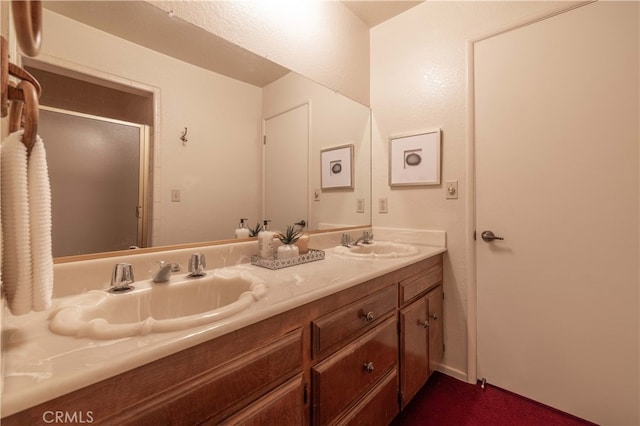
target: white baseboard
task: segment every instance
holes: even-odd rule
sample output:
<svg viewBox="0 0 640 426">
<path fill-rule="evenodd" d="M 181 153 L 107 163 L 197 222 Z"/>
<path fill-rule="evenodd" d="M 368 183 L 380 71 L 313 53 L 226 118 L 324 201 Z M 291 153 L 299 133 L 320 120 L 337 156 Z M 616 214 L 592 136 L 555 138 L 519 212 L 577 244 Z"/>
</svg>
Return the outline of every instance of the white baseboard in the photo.
<svg viewBox="0 0 640 426">
<path fill-rule="evenodd" d="M 437 371 L 465 382 L 475 384 L 474 382 L 469 382 L 467 373 L 463 371 L 443 364 L 439 364 L 436 368 Z"/>
</svg>

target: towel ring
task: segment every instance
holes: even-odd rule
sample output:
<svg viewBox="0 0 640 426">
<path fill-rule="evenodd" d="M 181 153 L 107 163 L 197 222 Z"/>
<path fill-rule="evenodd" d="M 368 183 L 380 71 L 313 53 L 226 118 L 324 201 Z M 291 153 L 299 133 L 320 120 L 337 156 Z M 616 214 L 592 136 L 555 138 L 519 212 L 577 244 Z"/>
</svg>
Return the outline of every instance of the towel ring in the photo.
<svg viewBox="0 0 640 426">
<path fill-rule="evenodd" d="M 9 130 L 12 133 L 20 129 L 21 125 L 21 121 L 24 121 L 24 133 L 22 137 L 22 143 L 27 147 L 27 154 L 31 154 L 30 153 L 36 140 L 39 115 L 39 105 L 37 89 L 28 81 L 22 81 L 17 85 L 17 90 L 21 91 L 24 102 L 15 101 L 11 103 L 9 118 Z"/>
<path fill-rule="evenodd" d="M 40 50 L 42 35 L 42 6 L 40 0 L 18 1 L 14 0 L 12 3 L 12 9 L 18 43 L 22 51 L 27 55 L 32 57 L 38 55 Z"/>
</svg>

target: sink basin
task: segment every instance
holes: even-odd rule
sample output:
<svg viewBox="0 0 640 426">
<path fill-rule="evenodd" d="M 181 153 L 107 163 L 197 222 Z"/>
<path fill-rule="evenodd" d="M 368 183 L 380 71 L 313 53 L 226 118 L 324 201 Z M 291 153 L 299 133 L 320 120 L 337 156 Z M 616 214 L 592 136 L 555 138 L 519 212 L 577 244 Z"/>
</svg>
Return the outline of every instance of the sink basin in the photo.
<svg viewBox="0 0 640 426">
<path fill-rule="evenodd" d="M 335 247 L 336 253 L 350 257 L 361 258 L 394 258 L 411 256 L 419 253 L 418 247 L 406 244 L 383 241 L 375 241 L 370 244 L 362 244 L 350 247 L 341 246 Z"/>
<path fill-rule="evenodd" d="M 135 283 L 135 289 L 131 292 L 115 294 L 105 291 L 93 290 L 64 302 L 53 311 L 50 317 L 49 327 L 55 334 L 100 339 L 112 339 L 187 329 L 214 322 L 229 317 L 245 310 L 266 293 L 266 285 L 262 280 L 245 271 L 220 270 L 211 271 L 203 278 L 185 278 L 179 281 L 160 284 L 144 281 Z"/>
</svg>

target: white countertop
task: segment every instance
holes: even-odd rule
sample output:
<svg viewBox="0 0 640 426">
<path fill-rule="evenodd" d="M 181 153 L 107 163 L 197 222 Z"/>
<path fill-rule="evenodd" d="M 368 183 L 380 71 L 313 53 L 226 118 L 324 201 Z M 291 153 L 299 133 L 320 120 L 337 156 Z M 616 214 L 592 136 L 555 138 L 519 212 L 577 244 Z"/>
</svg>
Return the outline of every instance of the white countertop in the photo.
<svg viewBox="0 0 640 426">
<path fill-rule="evenodd" d="M 265 280 L 269 289 L 267 295 L 246 310 L 227 319 L 193 329 L 113 340 L 97 340 L 56 335 L 49 331 L 47 318 L 51 310 L 15 317 L 7 314 L 3 328 L 3 355 L 2 416 L 9 415 L 145 364 L 302 305 L 392 271 L 446 251 L 445 247 L 417 246 L 419 254 L 408 257 L 388 259 L 354 259 L 334 253 L 334 249 L 327 249 L 324 260 L 277 270 L 269 270 L 246 263 L 227 268 L 248 270 L 253 274 Z M 69 297 L 54 299 L 53 308 L 59 303 Z M 181 279 L 180 274 L 173 279 Z"/>
</svg>

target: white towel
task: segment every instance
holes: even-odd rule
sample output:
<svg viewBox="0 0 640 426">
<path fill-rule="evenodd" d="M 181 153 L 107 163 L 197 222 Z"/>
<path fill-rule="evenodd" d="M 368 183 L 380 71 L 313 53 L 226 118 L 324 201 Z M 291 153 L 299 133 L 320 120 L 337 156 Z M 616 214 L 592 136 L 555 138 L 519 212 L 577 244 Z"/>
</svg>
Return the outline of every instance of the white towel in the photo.
<svg viewBox="0 0 640 426">
<path fill-rule="evenodd" d="M 21 142 L 23 131 L 21 130 L 8 136 L 2 144 L 0 175 L 1 179 L 0 192 L 1 215 L 3 236 L 2 278 L 4 290 L 10 310 L 15 315 L 25 314 L 33 310 L 42 310 L 50 307 L 53 282 L 53 263 L 51 255 L 51 246 L 50 191 L 43 144 L 39 137 L 32 153 L 35 157 L 28 159 L 26 148 Z"/>
<path fill-rule="evenodd" d="M 41 139 L 38 135 L 28 160 L 28 191 L 30 222 L 31 255 L 32 267 L 32 307 L 34 311 L 40 311 L 48 309 L 51 305 L 51 300 L 53 289 L 53 262 L 51 232 L 52 228 L 51 211 L 51 194 L 45 148 Z"/>
</svg>

